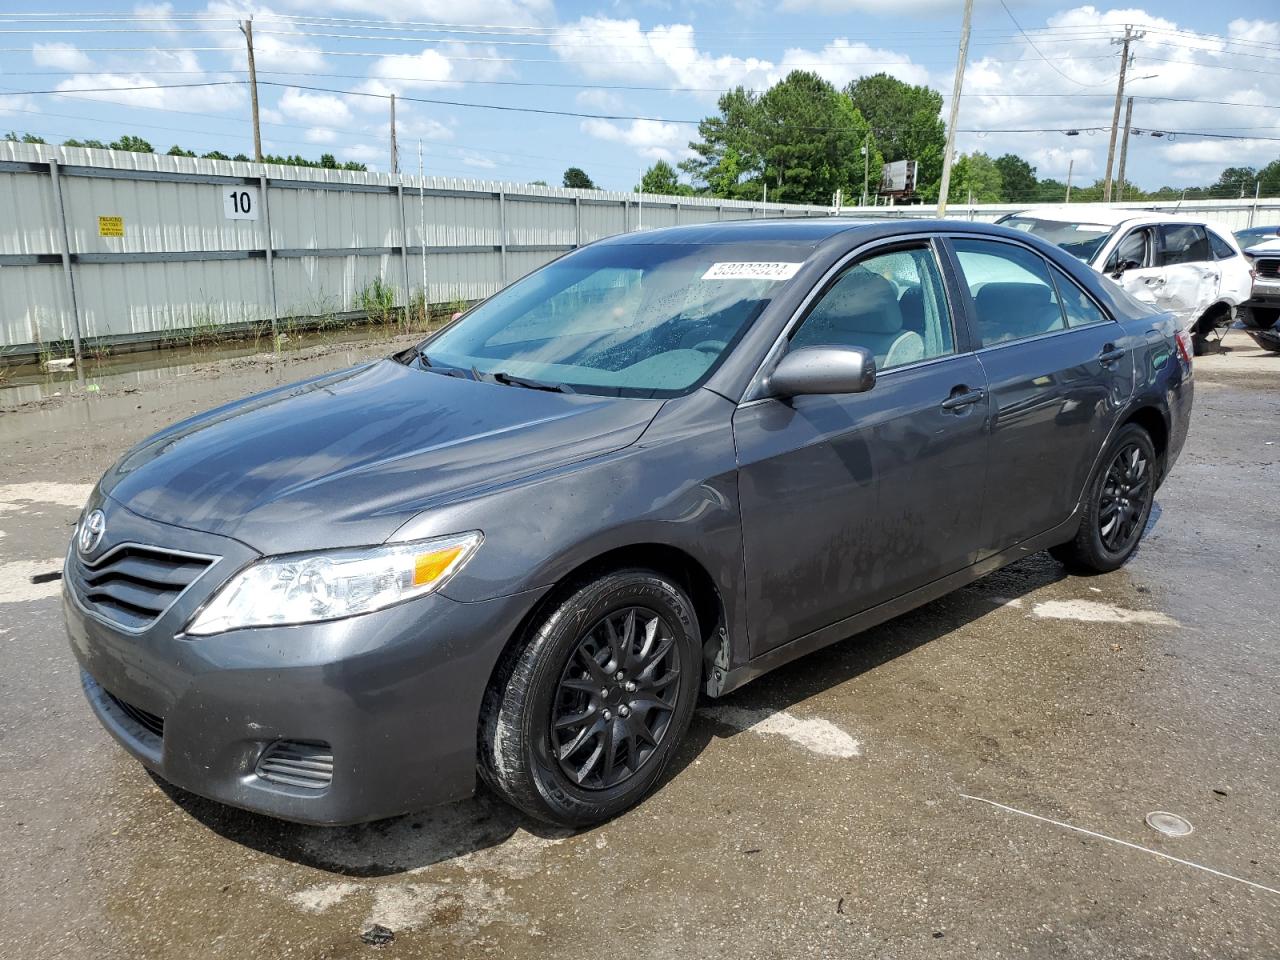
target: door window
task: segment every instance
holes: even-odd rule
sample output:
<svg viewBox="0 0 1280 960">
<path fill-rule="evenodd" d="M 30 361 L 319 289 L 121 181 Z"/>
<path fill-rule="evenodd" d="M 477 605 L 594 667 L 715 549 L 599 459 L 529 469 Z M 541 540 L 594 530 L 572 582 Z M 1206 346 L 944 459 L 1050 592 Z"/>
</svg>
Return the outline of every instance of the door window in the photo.
<svg viewBox="0 0 1280 960">
<path fill-rule="evenodd" d="M 874 356 L 878 368 L 886 369 L 954 353 L 954 338 L 940 271 L 931 247 L 925 245 L 871 256 L 844 270 L 816 302 L 791 338 L 791 347 L 829 345 L 864 347 Z"/>
<path fill-rule="evenodd" d="M 1166 224 L 1161 226 L 1162 248 L 1160 266 L 1168 266 L 1180 264 L 1206 262 L 1212 259 L 1207 236 L 1204 227 L 1194 224 Z"/>
<path fill-rule="evenodd" d="M 955 239 L 953 245 L 965 281 L 973 298 L 980 342 L 983 347 L 1065 329 L 1063 313 L 1047 264 L 1038 254 L 1012 244 L 981 240 Z"/>
<path fill-rule="evenodd" d="M 1119 270 L 1121 264 L 1128 262 L 1136 264 L 1140 267 L 1145 267 L 1149 264 L 1148 253 L 1149 230 L 1139 229 L 1131 232 L 1121 241 L 1108 259 L 1105 272 L 1112 273 Z"/>
<path fill-rule="evenodd" d="M 1068 326 L 1073 328 L 1105 322 L 1109 319 L 1087 294 L 1063 272 L 1053 266 L 1052 271 L 1056 282 Z"/>
</svg>

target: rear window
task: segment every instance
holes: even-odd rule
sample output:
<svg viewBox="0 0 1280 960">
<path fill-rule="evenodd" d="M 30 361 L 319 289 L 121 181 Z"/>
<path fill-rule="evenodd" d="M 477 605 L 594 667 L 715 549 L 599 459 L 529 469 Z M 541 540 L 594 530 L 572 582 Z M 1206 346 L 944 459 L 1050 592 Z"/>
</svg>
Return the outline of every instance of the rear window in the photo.
<svg viewBox="0 0 1280 960">
<path fill-rule="evenodd" d="M 1015 215 L 1001 220 L 1000 224 L 1009 228 L 1032 234 L 1058 246 L 1078 259 L 1087 262 L 1093 257 L 1115 230 L 1113 226 L 1086 222 L 1065 220 L 1061 221 Z"/>
</svg>

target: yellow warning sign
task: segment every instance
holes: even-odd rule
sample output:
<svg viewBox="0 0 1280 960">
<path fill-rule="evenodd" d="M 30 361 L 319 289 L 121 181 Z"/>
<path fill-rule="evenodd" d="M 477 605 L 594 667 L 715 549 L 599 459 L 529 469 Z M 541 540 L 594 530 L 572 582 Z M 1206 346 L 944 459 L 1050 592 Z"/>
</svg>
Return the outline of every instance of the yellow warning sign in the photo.
<svg viewBox="0 0 1280 960">
<path fill-rule="evenodd" d="M 100 237 L 124 237 L 125 233 L 123 216 L 98 216 L 98 229 Z"/>
</svg>

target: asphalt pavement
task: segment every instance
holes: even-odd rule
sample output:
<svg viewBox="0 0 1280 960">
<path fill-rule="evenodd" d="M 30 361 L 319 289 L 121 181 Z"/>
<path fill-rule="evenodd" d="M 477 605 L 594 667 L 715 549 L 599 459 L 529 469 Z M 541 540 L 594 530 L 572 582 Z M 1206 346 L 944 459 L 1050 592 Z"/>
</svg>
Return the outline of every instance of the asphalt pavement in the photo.
<svg viewBox="0 0 1280 960">
<path fill-rule="evenodd" d="M 1223 352 L 1197 360 L 1195 418 L 1186 450 L 1160 495 L 1144 544 L 1129 566 L 1108 576 L 1074 577 L 1040 554 L 896 620 L 809 657 L 700 708 L 672 774 L 649 801 L 607 825 L 579 833 L 551 830 L 516 815 L 490 796 L 366 826 L 330 830 L 287 824 L 222 807 L 158 783 L 111 741 L 85 705 L 60 620 L 56 570 L 90 485 L 127 445 L 182 415 L 388 349 L 386 342 L 210 363 L 145 382 L 104 379 L 93 392 L 68 391 L 0 414 L 0 958 L 81 958 L 612 957 L 623 958 L 1280 957 L 1280 632 L 1276 615 L 1280 514 L 1280 356 L 1263 354 L 1236 331 Z M 1193 832 L 1169 837 L 1145 823 L 1158 810 L 1186 819 Z M 395 937 L 379 947 L 361 939 L 375 923 Z"/>
</svg>

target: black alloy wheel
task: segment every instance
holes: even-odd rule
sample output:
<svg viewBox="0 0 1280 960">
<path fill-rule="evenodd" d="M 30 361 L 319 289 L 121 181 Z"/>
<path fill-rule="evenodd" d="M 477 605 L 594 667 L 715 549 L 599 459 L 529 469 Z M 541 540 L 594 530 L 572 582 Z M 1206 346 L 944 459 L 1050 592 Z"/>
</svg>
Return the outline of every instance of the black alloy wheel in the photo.
<svg viewBox="0 0 1280 960">
<path fill-rule="evenodd" d="M 551 596 L 502 659 L 481 705 L 478 770 L 487 784 L 503 799 L 538 819 L 573 828 L 606 821 L 640 802 L 661 780 L 691 720 L 702 675 L 702 637 L 693 603 L 679 581 L 650 569 L 624 568 L 564 586 Z"/>
<path fill-rule="evenodd" d="M 1122 447 L 1114 456 L 1106 472 L 1097 517 L 1100 539 L 1107 550 L 1116 554 L 1126 552 L 1136 541 L 1141 532 L 1140 524 L 1145 520 L 1150 495 L 1151 463 L 1137 443 L 1131 442 Z"/>
<path fill-rule="evenodd" d="M 1101 468 L 1093 476 L 1082 500 L 1080 524 L 1073 539 L 1050 549 L 1051 554 L 1069 567 L 1082 572 L 1104 573 L 1117 569 L 1125 563 L 1137 548 L 1144 533 L 1154 502 L 1154 495 L 1160 480 L 1161 465 L 1149 433 L 1135 422 L 1121 428 L 1100 460 Z"/>
<path fill-rule="evenodd" d="M 550 736 L 554 752 L 563 773 L 584 790 L 612 788 L 635 774 L 651 759 L 668 729 L 676 707 L 675 686 L 680 676 L 680 655 L 671 627 L 653 610 L 632 606 L 608 614 L 584 633 L 562 672 L 550 719 Z"/>
</svg>

